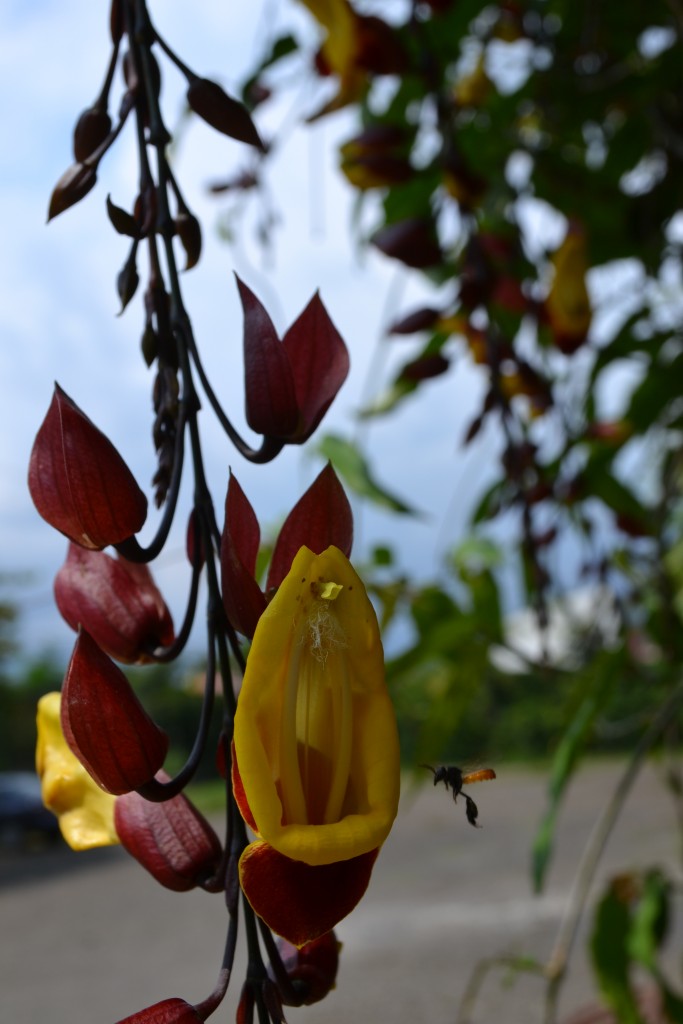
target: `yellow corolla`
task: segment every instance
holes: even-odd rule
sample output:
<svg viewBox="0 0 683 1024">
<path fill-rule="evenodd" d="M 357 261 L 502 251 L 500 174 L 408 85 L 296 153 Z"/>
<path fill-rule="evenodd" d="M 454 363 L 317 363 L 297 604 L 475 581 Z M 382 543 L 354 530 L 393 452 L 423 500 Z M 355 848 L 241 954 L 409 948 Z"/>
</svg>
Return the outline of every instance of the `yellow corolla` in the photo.
<svg viewBox="0 0 683 1024">
<path fill-rule="evenodd" d="M 281 854 L 313 866 L 347 860 L 378 848 L 388 835 L 397 811 L 400 779 L 398 738 L 393 707 L 385 684 L 383 654 L 376 616 L 361 580 L 340 550 L 332 546 L 318 556 L 304 546 L 257 626 L 238 703 L 234 733 L 236 757 L 247 802 L 260 837 Z"/>
<path fill-rule="evenodd" d="M 114 826 L 113 816 L 115 797 L 101 790 L 67 746 L 60 723 L 60 693 L 52 691 L 38 701 L 37 728 L 36 770 L 41 780 L 43 803 L 58 816 L 61 831 L 67 843 L 75 850 L 83 850 L 95 847 L 113 845 L 119 842 Z"/>
<path fill-rule="evenodd" d="M 340 549 L 331 546 L 319 556 L 302 546 L 274 598 L 258 620 L 235 716 L 233 781 L 236 798 L 243 815 L 260 839 L 245 850 L 240 863 L 241 884 L 253 907 L 273 929 L 299 946 L 334 926 L 362 897 L 378 850 L 389 833 L 397 811 L 400 785 L 399 748 L 395 716 L 385 681 L 382 648 L 376 616 L 362 582 Z"/>
<path fill-rule="evenodd" d="M 554 274 L 545 304 L 550 323 L 555 333 L 558 346 L 563 351 L 570 353 L 583 342 L 591 325 L 592 311 L 586 283 L 586 276 L 588 269 L 588 249 L 585 231 L 579 224 L 570 224 L 566 237 L 552 257 Z"/>
<path fill-rule="evenodd" d="M 352 74 L 357 45 L 356 15 L 347 0 L 301 0 L 328 34 L 323 47 L 324 54 L 332 70 L 344 78 Z"/>
</svg>

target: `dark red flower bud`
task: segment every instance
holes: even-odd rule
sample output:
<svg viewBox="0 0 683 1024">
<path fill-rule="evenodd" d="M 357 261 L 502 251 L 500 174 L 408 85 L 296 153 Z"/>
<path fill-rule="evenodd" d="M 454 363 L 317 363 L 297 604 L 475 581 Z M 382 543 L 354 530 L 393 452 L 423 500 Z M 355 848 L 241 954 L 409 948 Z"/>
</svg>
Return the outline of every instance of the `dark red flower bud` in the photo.
<svg viewBox="0 0 683 1024">
<path fill-rule="evenodd" d="M 300 417 L 298 430 L 287 439 L 290 443 L 304 443 L 316 429 L 348 375 L 350 362 L 346 345 L 331 320 L 317 292 L 299 317 L 284 335 L 283 346 L 287 353 L 291 367 Z"/>
<path fill-rule="evenodd" d="M 284 1005 L 310 1005 L 321 1000 L 334 988 L 338 969 L 339 955 L 342 945 L 336 938 L 334 931 L 330 931 L 299 948 L 279 937 L 277 944 L 279 952 L 288 976 L 299 997 L 296 1001 L 288 998 L 287 992 L 281 991 L 281 997 Z"/>
<path fill-rule="evenodd" d="M 431 307 L 422 307 L 408 314 L 391 324 L 387 330 L 388 334 L 406 335 L 434 328 L 441 315 L 440 311 Z"/>
<path fill-rule="evenodd" d="M 443 258 L 433 224 L 429 221 L 422 218 L 410 218 L 387 225 L 376 232 L 371 238 L 372 243 L 386 255 L 397 259 L 410 267 L 421 269 L 439 264 Z"/>
<path fill-rule="evenodd" d="M 394 28 L 378 17 L 371 16 L 356 16 L 357 32 L 357 63 L 359 67 L 380 75 L 402 74 L 408 66 L 409 58 L 398 34 Z"/>
<path fill-rule="evenodd" d="M 82 111 L 74 129 L 73 146 L 74 158 L 80 163 L 84 162 L 108 136 L 112 127 L 111 118 L 106 110 L 98 106 L 94 106 Z"/>
<path fill-rule="evenodd" d="M 114 559 L 102 552 L 90 551 L 70 543 L 66 561 L 57 574 L 54 587 L 57 606 L 65 621 L 76 631 L 82 626 L 108 656 L 125 663 L 147 662 L 154 647 L 171 645 L 174 638 L 173 623 L 169 611 L 146 566 L 132 563 L 122 558 Z"/>
<path fill-rule="evenodd" d="M 268 574 L 266 587 L 267 591 L 279 585 L 290 570 L 295 556 L 301 547 L 305 545 L 317 555 L 333 544 L 349 558 L 353 537 L 353 522 L 351 509 L 345 493 L 331 465 L 329 462 L 290 512 L 281 529 L 276 542 Z"/>
<path fill-rule="evenodd" d="M 184 1000 L 177 998 L 171 998 L 160 1002 L 120 1020 L 115 1024 L 201 1024 L 205 1019 L 197 1013 L 196 1009 Z"/>
<path fill-rule="evenodd" d="M 200 221 L 192 214 L 186 211 L 178 214 L 175 220 L 176 231 L 186 254 L 186 271 L 194 267 L 199 261 L 202 245 L 202 239 Z"/>
<path fill-rule="evenodd" d="M 177 892 L 186 891 L 209 880 L 214 874 L 222 856 L 221 844 L 212 827 L 182 793 L 165 802 L 151 802 L 132 791 L 117 798 L 114 811 L 115 828 L 124 848 L 164 887 Z M 168 781 L 166 773 L 158 773 L 159 781 Z"/>
<path fill-rule="evenodd" d="M 30 459 L 28 483 L 32 499 L 40 515 L 56 529 L 81 546 L 96 550 L 118 543 L 138 532 L 146 519 L 147 501 L 127 466 L 112 444 L 56 384 L 52 403 L 36 437 Z"/>
<path fill-rule="evenodd" d="M 256 559 L 260 542 L 260 529 L 252 507 L 235 477 L 231 474 L 226 497 L 225 510 L 225 521 L 221 544 L 221 565 L 223 600 L 226 613 L 232 626 L 245 636 L 252 637 L 259 618 L 266 606 L 266 600 L 255 578 Z"/>
<path fill-rule="evenodd" d="M 96 185 L 97 168 L 81 162 L 76 162 L 67 169 L 57 182 L 51 196 L 48 213 L 48 221 L 78 202 Z"/>
<path fill-rule="evenodd" d="M 294 376 L 297 398 L 303 421 L 302 428 L 294 440 L 301 444 L 312 434 L 346 378 L 349 370 L 349 356 L 344 342 L 330 319 L 322 302 L 316 293 L 302 314 L 285 335 L 282 342 L 288 353 Z"/>
<path fill-rule="evenodd" d="M 273 324 L 265 308 L 247 286 L 237 277 L 237 282 L 244 313 L 244 349 L 246 416 L 248 424 L 255 432 L 272 437 L 287 437 L 296 430 L 299 416 L 293 379 L 287 352 L 280 342 Z"/>
<path fill-rule="evenodd" d="M 402 382 L 415 382 L 441 375 L 448 370 L 450 364 L 448 359 L 440 353 L 433 353 L 428 355 L 423 355 L 408 363 L 404 366 L 399 375 L 398 380 Z"/>
<path fill-rule="evenodd" d="M 77 640 L 62 689 L 61 714 L 62 729 L 68 745 L 97 783 L 105 790 L 116 795 L 127 793 L 150 781 L 162 766 L 168 747 L 168 737 L 148 716 L 125 676 L 86 632 L 81 632 Z"/>
<path fill-rule="evenodd" d="M 408 158 L 389 154 L 374 153 L 356 154 L 343 146 L 340 151 L 341 156 L 340 169 L 352 186 L 362 191 L 399 184 L 408 180 L 413 176 L 413 170 Z"/>
<path fill-rule="evenodd" d="M 244 105 L 228 95 L 218 83 L 202 78 L 194 78 L 187 91 L 187 100 L 190 108 L 208 124 L 219 132 L 263 150 L 263 144 L 251 117 Z"/>
<path fill-rule="evenodd" d="M 348 374 L 349 356 L 345 345 L 317 293 L 280 342 L 270 317 L 256 296 L 238 278 L 237 282 L 244 311 L 244 342 L 246 413 L 248 423 L 256 432 L 291 443 L 301 444 L 309 438 L 318 425 Z"/>
<path fill-rule="evenodd" d="M 194 566 L 196 558 L 199 562 L 200 569 L 206 562 L 206 554 L 203 542 L 199 532 L 196 512 L 194 508 L 189 515 L 186 535 L 186 552 L 188 560 Z"/>
</svg>

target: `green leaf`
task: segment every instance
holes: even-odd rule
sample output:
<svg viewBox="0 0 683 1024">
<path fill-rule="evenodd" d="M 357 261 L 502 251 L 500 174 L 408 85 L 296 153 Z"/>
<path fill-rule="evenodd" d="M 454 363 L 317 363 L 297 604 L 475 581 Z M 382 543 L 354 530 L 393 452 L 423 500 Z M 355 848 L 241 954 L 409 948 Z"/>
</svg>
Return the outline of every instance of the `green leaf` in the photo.
<svg viewBox="0 0 683 1024">
<path fill-rule="evenodd" d="M 352 491 L 380 506 L 400 514 L 419 515 L 420 513 L 406 504 L 399 498 L 388 491 L 376 481 L 366 460 L 356 445 L 336 435 L 325 435 L 317 447 L 318 453 L 333 464 L 340 476 Z"/>
<path fill-rule="evenodd" d="M 571 777 L 578 764 L 596 718 L 606 703 L 621 672 L 622 658 L 620 653 L 603 652 L 578 678 L 580 702 L 556 750 L 551 767 L 548 789 L 549 802 L 535 838 L 532 849 L 532 877 L 534 889 L 537 893 L 542 889 L 551 856 L 555 828 L 562 800 Z"/>
<path fill-rule="evenodd" d="M 671 883 L 659 869 L 653 869 L 646 874 L 641 895 L 634 916 L 628 944 L 630 956 L 656 975 L 658 973 L 657 954 L 666 936 L 670 915 L 670 905 Z"/>
<path fill-rule="evenodd" d="M 499 546 L 489 538 L 478 536 L 470 536 L 461 542 L 453 551 L 451 556 L 453 564 L 459 572 L 464 569 L 470 572 L 496 568 L 502 563 L 502 554 Z"/>
<path fill-rule="evenodd" d="M 593 965 L 602 994 L 614 1012 L 620 1024 L 644 1024 L 629 984 L 629 959 L 628 944 L 631 927 L 631 915 L 629 903 L 630 879 L 621 877 L 613 880 L 599 904 L 596 912 L 593 931 L 590 942 L 590 949 Z"/>
</svg>

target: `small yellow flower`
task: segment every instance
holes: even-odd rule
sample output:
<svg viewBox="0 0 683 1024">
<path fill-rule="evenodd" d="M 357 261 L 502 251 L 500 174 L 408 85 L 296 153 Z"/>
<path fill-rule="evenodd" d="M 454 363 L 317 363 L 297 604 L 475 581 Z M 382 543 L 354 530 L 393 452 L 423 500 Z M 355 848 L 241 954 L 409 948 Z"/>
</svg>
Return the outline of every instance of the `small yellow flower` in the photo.
<svg viewBox="0 0 683 1024">
<path fill-rule="evenodd" d="M 586 283 L 586 275 L 589 268 L 587 238 L 584 230 L 578 223 L 571 223 L 562 243 L 551 258 L 554 273 L 545 305 L 549 321 L 561 350 L 571 352 L 583 342 L 591 325 L 592 311 Z"/>
<path fill-rule="evenodd" d="M 90 776 L 67 746 L 60 723 L 61 693 L 53 692 L 45 695 L 38 701 L 37 729 L 36 770 L 41 780 L 43 803 L 58 816 L 61 832 L 67 842 L 75 851 L 116 844 L 119 840 L 114 827 L 113 815 L 115 798 L 101 789 Z"/>
</svg>

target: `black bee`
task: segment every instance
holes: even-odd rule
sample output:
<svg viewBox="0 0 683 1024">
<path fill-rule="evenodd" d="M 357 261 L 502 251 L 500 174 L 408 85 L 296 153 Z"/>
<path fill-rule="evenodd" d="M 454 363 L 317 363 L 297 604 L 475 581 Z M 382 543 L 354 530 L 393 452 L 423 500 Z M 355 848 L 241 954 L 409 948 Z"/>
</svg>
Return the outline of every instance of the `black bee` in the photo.
<svg viewBox="0 0 683 1024">
<path fill-rule="evenodd" d="M 431 765 L 424 764 L 419 766 L 429 769 L 433 773 L 434 779 L 434 785 L 443 782 L 447 790 L 451 788 L 454 801 L 457 802 L 458 795 L 462 795 L 466 803 L 466 814 L 468 822 L 475 827 L 482 827 L 477 825 L 478 809 L 476 804 L 469 795 L 463 791 L 463 786 L 477 782 L 495 779 L 497 774 L 490 768 L 476 770 L 469 772 L 463 772 L 458 766 L 440 766 L 435 769 Z"/>
</svg>

